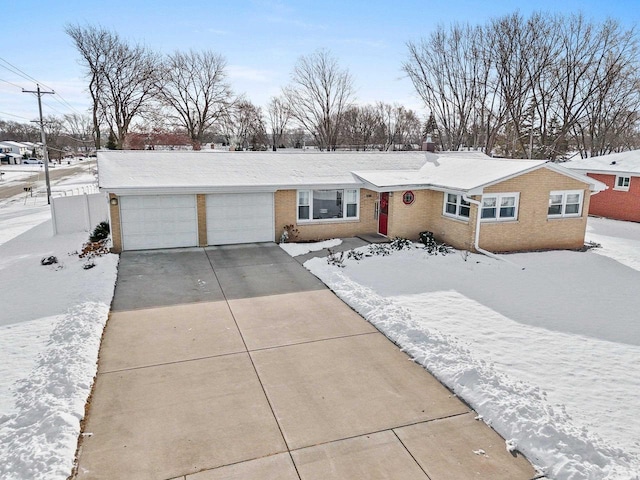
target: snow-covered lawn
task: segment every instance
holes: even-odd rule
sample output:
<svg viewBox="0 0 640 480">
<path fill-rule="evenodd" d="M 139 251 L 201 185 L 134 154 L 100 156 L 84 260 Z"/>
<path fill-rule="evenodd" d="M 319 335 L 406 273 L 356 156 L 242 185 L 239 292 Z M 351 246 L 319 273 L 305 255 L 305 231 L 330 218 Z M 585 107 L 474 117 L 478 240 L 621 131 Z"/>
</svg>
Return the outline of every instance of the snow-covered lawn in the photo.
<svg viewBox="0 0 640 480">
<path fill-rule="evenodd" d="M 0 335 L 0 478 L 9 480 L 38 479 L 66 479 L 72 469 L 80 423 L 96 370 L 97 355 L 102 331 L 107 318 L 117 271 L 117 255 L 111 255 L 95 258 L 95 268 L 82 269 L 86 261 L 76 255 L 88 237 L 88 232 L 53 237 L 49 209 L 43 196 L 25 198 L 21 195 L 0 203 Z M 69 189 L 92 185 L 96 181 L 88 164 L 87 172 L 57 183 L 54 188 Z M 40 260 L 51 255 L 57 256 L 58 264 L 42 267 Z"/>
<path fill-rule="evenodd" d="M 389 256 L 372 256 L 359 261 L 345 259 L 343 268 L 328 264 L 325 258 L 313 258 L 304 265 L 347 302 L 467 402 L 508 441 L 509 448 L 517 448 L 551 478 L 561 480 L 639 479 L 640 467 L 640 275 L 640 224 L 591 218 L 587 238 L 603 246 L 585 253 L 564 251 L 507 255 L 509 263 L 478 255 L 455 252 L 445 256 L 429 256 L 420 248 L 399 251 Z"/>
</svg>

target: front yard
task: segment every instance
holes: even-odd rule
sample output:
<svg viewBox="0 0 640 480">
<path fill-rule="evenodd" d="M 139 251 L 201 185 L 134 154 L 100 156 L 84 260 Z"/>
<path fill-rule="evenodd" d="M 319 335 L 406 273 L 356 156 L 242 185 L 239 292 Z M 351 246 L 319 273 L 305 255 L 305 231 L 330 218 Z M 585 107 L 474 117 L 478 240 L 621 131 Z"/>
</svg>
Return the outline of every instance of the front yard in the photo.
<svg viewBox="0 0 640 480">
<path fill-rule="evenodd" d="M 391 255 L 344 261 L 344 268 L 328 264 L 325 258 L 312 259 L 304 264 L 342 298 L 476 409 L 481 417 L 507 439 L 506 447 L 520 450 L 551 479 L 635 479 L 640 469 L 640 396 L 640 321 L 640 224 L 590 218 L 587 239 L 603 245 L 587 252 L 558 251 L 507 255 L 506 262 L 479 255 L 456 252 L 443 256 L 428 256 L 422 248 L 398 251 Z"/>
</svg>

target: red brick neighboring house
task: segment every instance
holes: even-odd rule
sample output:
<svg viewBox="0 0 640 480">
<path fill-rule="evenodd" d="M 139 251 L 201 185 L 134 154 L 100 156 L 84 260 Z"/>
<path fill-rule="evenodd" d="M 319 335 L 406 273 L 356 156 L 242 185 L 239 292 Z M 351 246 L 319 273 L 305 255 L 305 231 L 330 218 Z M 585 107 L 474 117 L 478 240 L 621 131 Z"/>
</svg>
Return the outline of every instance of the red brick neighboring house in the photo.
<svg viewBox="0 0 640 480">
<path fill-rule="evenodd" d="M 597 194 L 592 197 L 589 209 L 589 214 L 613 219 L 640 222 L 640 150 L 634 150 L 596 157 L 574 160 L 563 165 L 577 172 L 585 174 L 607 185 L 608 189 Z"/>
</svg>

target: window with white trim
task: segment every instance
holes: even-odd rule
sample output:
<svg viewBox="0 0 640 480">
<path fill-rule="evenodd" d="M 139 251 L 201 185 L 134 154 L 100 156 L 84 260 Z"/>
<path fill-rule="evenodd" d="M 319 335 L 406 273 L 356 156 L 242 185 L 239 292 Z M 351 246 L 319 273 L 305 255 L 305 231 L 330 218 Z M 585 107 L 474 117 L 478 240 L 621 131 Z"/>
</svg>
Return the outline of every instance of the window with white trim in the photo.
<svg viewBox="0 0 640 480">
<path fill-rule="evenodd" d="M 630 186 L 630 182 L 631 178 L 628 176 L 616 176 L 614 188 L 614 190 L 617 190 L 628 191 Z"/>
<path fill-rule="evenodd" d="M 577 217 L 581 216 L 583 194 L 583 190 L 577 190 L 573 191 L 551 191 L 549 197 L 548 218 L 554 218 Z"/>
<path fill-rule="evenodd" d="M 519 197 L 519 193 L 501 193 L 499 194 L 485 194 L 482 198 L 481 217 L 482 221 L 510 221 L 517 220 Z"/>
<path fill-rule="evenodd" d="M 359 189 L 327 189 L 325 190 L 298 190 L 297 195 L 297 201 L 298 221 L 349 219 L 357 219 L 359 210 Z"/>
<path fill-rule="evenodd" d="M 464 220 L 468 220 L 470 212 L 470 203 L 464 200 L 463 195 L 445 192 L 444 196 L 443 215 L 452 217 Z"/>
</svg>

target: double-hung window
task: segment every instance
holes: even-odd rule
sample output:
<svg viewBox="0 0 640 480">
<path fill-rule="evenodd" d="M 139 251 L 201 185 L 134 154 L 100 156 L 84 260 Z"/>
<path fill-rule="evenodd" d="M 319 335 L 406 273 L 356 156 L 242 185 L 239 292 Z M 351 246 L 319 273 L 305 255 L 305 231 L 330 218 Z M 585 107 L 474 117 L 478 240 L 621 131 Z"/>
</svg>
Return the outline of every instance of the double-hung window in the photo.
<svg viewBox="0 0 640 480">
<path fill-rule="evenodd" d="M 298 190 L 297 197 L 297 201 L 298 221 L 326 220 L 347 219 L 357 219 L 359 210 L 359 189 L 324 189 L 322 190 Z"/>
<path fill-rule="evenodd" d="M 617 190 L 628 191 L 630 186 L 630 182 L 631 178 L 628 176 L 616 176 L 614 190 Z"/>
<path fill-rule="evenodd" d="M 549 197 L 548 218 L 580 217 L 582 212 L 582 207 L 583 191 L 579 190 L 573 191 L 551 191 Z"/>
<path fill-rule="evenodd" d="M 517 220 L 519 197 L 519 193 L 501 193 L 499 194 L 486 194 L 482 196 L 481 219 L 484 221 L 502 221 Z"/>
<path fill-rule="evenodd" d="M 469 220 L 470 208 L 470 203 L 464 200 L 463 195 L 445 192 L 444 196 L 443 215 L 465 220 Z"/>
</svg>

